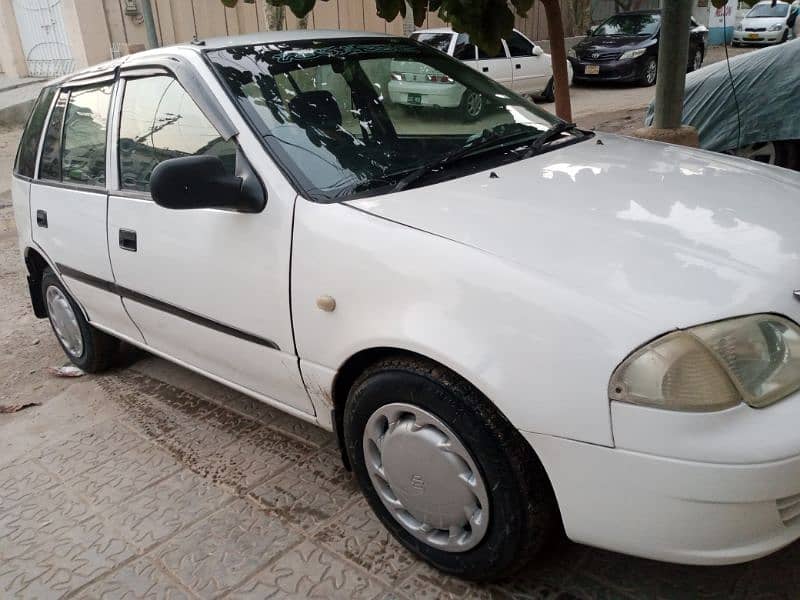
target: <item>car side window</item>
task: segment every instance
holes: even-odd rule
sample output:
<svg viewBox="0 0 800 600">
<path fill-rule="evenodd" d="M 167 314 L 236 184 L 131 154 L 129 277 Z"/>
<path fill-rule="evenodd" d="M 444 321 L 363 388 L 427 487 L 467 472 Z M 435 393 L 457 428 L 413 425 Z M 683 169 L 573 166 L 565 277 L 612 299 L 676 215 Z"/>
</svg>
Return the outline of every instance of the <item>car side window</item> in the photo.
<svg viewBox="0 0 800 600">
<path fill-rule="evenodd" d="M 118 154 L 121 189 L 149 192 L 150 176 L 155 166 L 164 160 L 187 156 L 210 155 L 221 159 L 228 174 L 234 174 L 236 161 L 236 143 L 232 140 L 224 140 L 176 79 L 165 74 L 151 77 L 126 80 L 120 122 Z"/>
<path fill-rule="evenodd" d="M 54 87 L 46 87 L 40 93 L 21 138 L 14 166 L 14 173 L 31 179 L 34 175 L 36 158 L 42 133 L 55 91 Z"/>
<path fill-rule="evenodd" d="M 71 91 L 65 114 L 62 145 L 62 181 L 97 186 L 105 186 L 106 148 L 107 124 L 112 84 L 100 87 L 77 89 Z"/>
<path fill-rule="evenodd" d="M 502 42 L 500 48 L 495 54 L 490 55 L 485 52 L 478 46 L 478 58 L 483 60 L 490 59 L 508 58 L 504 47 Z"/>
<path fill-rule="evenodd" d="M 528 57 L 532 56 L 533 48 L 533 44 L 526 39 L 516 31 L 512 33 L 507 42 L 508 47 L 511 57 Z"/>
<path fill-rule="evenodd" d="M 472 44 L 468 34 L 460 33 L 457 38 L 453 54 L 454 58 L 461 60 L 475 60 L 476 56 L 476 48 L 474 44 Z"/>
<path fill-rule="evenodd" d="M 40 179 L 54 180 L 61 181 L 61 142 L 65 108 L 69 97 L 69 90 L 61 90 L 54 106 L 45 134 L 40 162 L 39 175 Z"/>
</svg>

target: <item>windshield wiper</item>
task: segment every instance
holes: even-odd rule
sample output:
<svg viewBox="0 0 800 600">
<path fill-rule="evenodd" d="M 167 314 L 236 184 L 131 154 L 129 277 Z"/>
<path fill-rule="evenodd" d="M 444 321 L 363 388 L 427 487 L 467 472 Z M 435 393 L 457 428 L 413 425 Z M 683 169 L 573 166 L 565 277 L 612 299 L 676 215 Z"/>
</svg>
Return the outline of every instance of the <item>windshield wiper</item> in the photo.
<svg viewBox="0 0 800 600">
<path fill-rule="evenodd" d="M 439 159 L 416 168 L 400 179 L 393 187 L 392 192 L 402 191 L 428 174 L 440 170 L 450 163 L 455 162 L 463 158 L 492 148 L 505 146 L 513 139 L 521 135 L 530 136 L 530 131 L 520 132 L 516 135 L 505 135 L 497 134 L 488 130 L 482 135 L 466 145 L 445 155 Z"/>
<path fill-rule="evenodd" d="M 535 155 L 541 153 L 545 145 L 559 138 L 564 133 L 578 128 L 576 124 L 560 121 L 536 137 L 521 157 L 521 161 Z"/>
</svg>

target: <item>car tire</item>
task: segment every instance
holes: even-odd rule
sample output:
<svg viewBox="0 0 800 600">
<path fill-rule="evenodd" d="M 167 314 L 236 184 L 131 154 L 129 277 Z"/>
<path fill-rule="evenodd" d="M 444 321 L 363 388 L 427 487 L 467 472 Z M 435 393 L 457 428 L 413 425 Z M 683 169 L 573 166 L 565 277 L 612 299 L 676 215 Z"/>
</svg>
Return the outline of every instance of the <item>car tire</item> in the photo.
<svg viewBox="0 0 800 600">
<path fill-rule="evenodd" d="M 702 48 L 697 48 L 694 52 L 691 60 L 689 65 L 688 72 L 692 72 L 701 68 L 703 63 L 704 55 Z"/>
<path fill-rule="evenodd" d="M 787 42 L 789 38 L 789 29 L 787 28 L 785 28 L 780 42 L 781 44 Z"/>
<path fill-rule="evenodd" d="M 468 121 L 474 121 L 480 118 L 486 108 L 483 96 L 480 95 L 477 91 L 471 90 L 466 90 L 463 95 L 460 104 L 460 109 L 466 117 Z"/>
<path fill-rule="evenodd" d="M 657 61 L 655 57 L 649 57 L 644 65 L 640 79 L 641 86 L 649 87 L 655 84 L 657 80 Z"/>
<path fill-rule="evenodd" d="M 105 370 L 111 363 L 119 347 L 119 340 L 92 327 L 85 318 L 82 311 L 53 271 L 48 266 L 43 273 L 41 283 L 41 292 L 51 326 L 58 342 L 71 362 L 85 372 L 94 373 Z"/>
<path fill-rule="evenodd" d="M 550 482 L 538 458 L 521 435 L 479 391 L 452 371 L 422 359 L 400 356 L 384 359 L 366 370 L 354 383 L 348 395 L 343 416 L 343 433 L 346 452 L 361 488 L 376 516 L 402 545 L 443 572 L 470 580 L 493 581 L 513 574 L 537 554 L 560 525 L 560 517 Z"/>
<path fill-rule="evenodd" d="M 555 78 L 551 77 L 548 82 L 542 94 L 542 98 L 547 102 L 554 102 L 555 100 L 554 83 L 554 79 Z"/>
<path fill-rule="evenodd" d="M 765 164 L 777 166 L 800 171 L 800 140 L 785 140 L 781 141 L 774 141 L 760 142 L 744 146 L 732 152 L 734 155 Z"/>
</svg>

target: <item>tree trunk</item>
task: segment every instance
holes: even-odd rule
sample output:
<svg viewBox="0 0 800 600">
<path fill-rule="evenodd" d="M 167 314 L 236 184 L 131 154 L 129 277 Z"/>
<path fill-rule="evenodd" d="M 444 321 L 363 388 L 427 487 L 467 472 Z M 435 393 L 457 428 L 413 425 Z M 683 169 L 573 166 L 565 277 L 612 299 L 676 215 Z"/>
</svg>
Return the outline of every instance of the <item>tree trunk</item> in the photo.
<svg viewBox="0 0 800 600">
<path fill-rule="evenodd" d="M 557 116 L 566 121 L 571 122 L 572 118 L 565 42 L 561 8 L 559 0 L 541 0 L 544 6 L 548 25 L 554 84 L 555 88 L 555 103 Z"/>
<path fill-rule="evenodd" d="M 662 20 L 658 58 L 658 76 L 655 97 L 655 110 L 653 126 L 658 129 L 678 129 L 681 125 L 689 45 L 688 25 L 691 14 L 692 0 L 672 0 L 662 3 Z"/>
</svg>

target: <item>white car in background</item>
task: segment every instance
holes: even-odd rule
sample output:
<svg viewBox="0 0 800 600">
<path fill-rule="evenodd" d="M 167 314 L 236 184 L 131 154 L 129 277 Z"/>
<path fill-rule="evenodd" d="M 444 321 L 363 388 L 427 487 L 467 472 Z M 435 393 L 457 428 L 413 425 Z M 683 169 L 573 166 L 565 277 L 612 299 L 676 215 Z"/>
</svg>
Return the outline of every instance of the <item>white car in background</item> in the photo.
<svg viewBox="0 0 800 600">
<path fill-rule="evenodd" d="M 733 45 L 748 44 L 776 44 L 785 42 L 793 36 L 794 19 L 791 18 L 799 8 L 786 2 L 780 1 L 765 0 L 755 5 L 746 14 L 741 23 L 736 25 L 733 36 Z"/>
<path fill-rule="evenodd" d="M 467 34 L 454 32 L 448 27 L 415 31 L 410 37 L 415 40 L 426 44 L 460 60 L 471 67 L 519 94 L 543 96 L 546 101 L 554 101 L 554 89 L 551 56 L 516 29 L 508 40 L 503 40 L 499 53 L 493 56 L 488 55 L 473 44 Z M 454 83 L 451 79 L 416 62 L 394 61 L 389 86 L 390 97 L 394 103 L 407 106 L 450 108 L 462 107 L 470 118 L 477 119 L 486 108 L 479 94 L 468 93 L 465 87 Z M 572 68 L 568 65 L 570 82 L 572 78 Z"/>
</svg>

